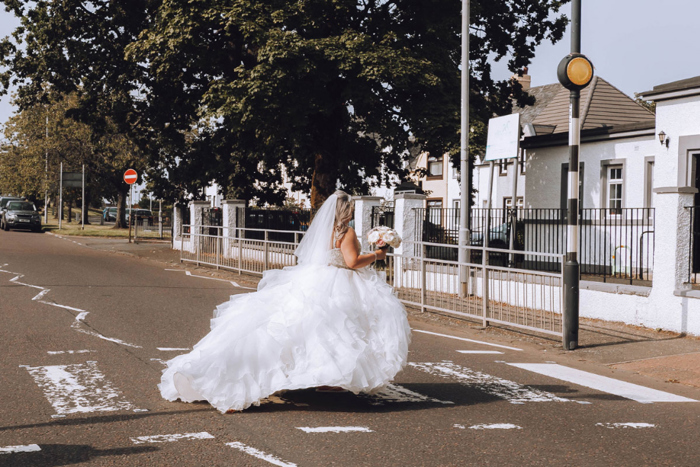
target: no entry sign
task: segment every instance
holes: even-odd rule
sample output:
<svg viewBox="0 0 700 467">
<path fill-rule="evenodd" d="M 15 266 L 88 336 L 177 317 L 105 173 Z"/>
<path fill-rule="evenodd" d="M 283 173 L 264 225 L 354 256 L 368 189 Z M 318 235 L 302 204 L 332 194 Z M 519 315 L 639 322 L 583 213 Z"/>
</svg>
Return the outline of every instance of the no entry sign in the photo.
<svg viewBox="0 0 700 467">
<path fill-rule="evenodd" d="M 131 185 L 135 183 L 137 179 L 137 173 L 136 171 L 132 169 L 128 169 L 124 174 L 124 180 L 127 184 Z"/>
</svg>

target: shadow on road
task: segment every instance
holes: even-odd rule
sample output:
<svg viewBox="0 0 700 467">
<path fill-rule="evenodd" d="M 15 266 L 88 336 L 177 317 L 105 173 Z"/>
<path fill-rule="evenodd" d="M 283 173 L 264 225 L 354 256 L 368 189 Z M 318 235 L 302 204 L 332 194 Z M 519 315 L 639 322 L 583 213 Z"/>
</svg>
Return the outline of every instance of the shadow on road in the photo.
<svg viewBox="0 0 700 467">
<path fill-rule="evenodd" d="M 42 443 L 40 451 L 32 452 L 5 454 L 0 456 L 0 467 L 22 467 L 26 466 L 37 467 L 43 467 L 58 466 L 82 463 L 90 461 L 96 457 L 113 456 L 126 456 L 156 451 L 159 449 L 149 446 L 130 447 L 126 448 L 100 449 L 96 449 L 87 445 L 71 445 L 53 444 L 43 445 Z"/>
</svg>

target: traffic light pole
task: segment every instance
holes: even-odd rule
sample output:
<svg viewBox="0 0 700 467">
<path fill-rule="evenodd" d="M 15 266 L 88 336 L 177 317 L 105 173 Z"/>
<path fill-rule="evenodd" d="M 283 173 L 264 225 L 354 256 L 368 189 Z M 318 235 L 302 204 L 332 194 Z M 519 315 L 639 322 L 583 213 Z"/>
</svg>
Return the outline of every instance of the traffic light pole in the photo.
<svg viewBox="0 0 700 467">
<path fill-rule="evenodd" d="M 569 147 L 568 190 L 567 215 L 567 241 L 566 260 L 563 273 L 564 301 L 562 339 L 565 350 L 574 350 L 578 345 L 579 317 L 580 266 L 578 261 L 579 205 L 579 173 L 580 127 L 580 89 L 570 89 Z M 572 22 L 571 55 L 580 54 L 581 24 L 581 0 L 572 0 Z"/>
</svg>

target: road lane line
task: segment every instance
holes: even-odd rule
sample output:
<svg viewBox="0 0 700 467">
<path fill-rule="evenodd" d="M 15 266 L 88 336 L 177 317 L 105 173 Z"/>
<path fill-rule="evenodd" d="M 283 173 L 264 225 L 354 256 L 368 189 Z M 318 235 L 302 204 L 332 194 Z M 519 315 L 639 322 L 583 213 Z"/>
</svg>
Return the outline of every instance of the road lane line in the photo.
<svg viewBox="0 0 700 467">
<path fill-rule="evenodd" d="M 193 440 L 214 439 L 215 437 L 207 432 L 199 432 L 197 433 L 169 434 L 161 435 L 143 436 L 130 438 L 133 444 L 158 443 L 173 442 L 181 440 Z"/>
<path fill-rule="evenodd" d="M 135 407 L 123 398 L 120 391 L 109 382 L 97 367 L 96 362 L 89 361 L 84 364 L 58 365 L 32 367 L 23 365 L 43 392 L 45 397 L 54 408 L 58 415 L 125 410 L 131 410 Z"/>
<path fill-rule="evenodd" d="M 98 352 L 94 350 L 67 350 L 65 351 L 48 351 L 46 352 L 50 355 L 73 354 L 78 354 L 89 353 Z"/>
<path fill-rule="evenodd" d="M 511 347 L 503 345 L 497 344 L 481 341 L 465 338 L 444 334 L 421 330 L 414 329 L 411 331 L 422 333 L 443 337 L 474 343 L 501 348 L 517 351 L 522 351 L 523 349 Z"/>
<path fill-rule="evenodd" d="M 32 298 L 33 301 L 38 300 L 42 298 L 48 293 L 50 292 L 50 289 L 44 289 L 38 294 Z"/>
<path fill-rule="evenodd" d="M 369 400 L 370 405 L 384 405 L 385 402 L 396 403 L 411 402 L 415 403 L 428 402 L 450 405 L 455 403 L 451 401 L 445 401 L 430 397 L 413 391 L 399 385 L 390 383 L 375 394 L 360 394 L 360 397 Z"/>
<path fill-rule="evenodd" d="M 450 362 L 432 363 L 416 363 L 410 362 L 409 366 L 427 373 L 447 379 L 455 380 L 465 386 L 472 387 L 486 393 L 506 400 L 514 404 L 522 404 L 526 402 L 568 402 L 568 399 L 559 397 L 551 393 L 534 388 L 529 388 L 518 383 L 469 369 Z"/>
<path fill-rule="evenodd" d="M 41 451 L 40 445 L 35 444 L 28 445 L 24 445 L 10 446 L 0 447 L 0 455 L 5 454 L 15 453 L 30 452 L 36 452 Z"/>
<path fill-rule="evenodd" d="M 633 400 L 642 403 L 667 402 L 698 402 L 695 400 L 615 379 L 587 372 L 556 364 L 529 364 L 508 363 L 506 364 L 564 381 Z"/>
<path fill-rule="evenodd" d="M 192 274 L 190 271 L 178 269 L 164 269 L 165 271 L 184 272 L 187 276 L 205 279 L 220 281 L 229 283 L 238 288 L 248 289 L 252 290 L 256 290 L 256 288 L 253 288 L 239 285 L 238 283 L 225 279 L 211 277 L 207 276 L 197 275 Z"/>
<path fill-rule="evenodd" d="M 657 425 L 646 423 L 596 423 L 596 426 L 600 426 L 605 427 L 610 429 L 621 428 L 631 428 L 635 429 L 648 428 L 655 428 Z"/>
<path fill-rule="evenodd" d="M 465 354 L 503 354 L 503 352 L 486 350 L 457 350 L 458 353 Z"/>
<path fill-rule="evenodd" d="M 91 329 L 85 329 L 80 325 L 84 325 L 84 320 L 89 312 L 83 311 L 76 316 L 74 322 L 71 324 L 71 328 L 79 332 L 99 338 L 107 341 L 134 348 L 142 348 L 142 346 L 137 345 L 129 343 L 117 338 L 113 338 L 105 336 Z"/>
<path fill-rule="evenodd" d="M 186 351 L 191 350 L 188 348 L 173 348 L 161 347 L 157 347 L 157 350 L 164 351 Z"/>
<path fill-rule="evenodd" d="M 457 424 L 454 425 L 455 428 L 463 429 L 486 430 L 491 430 L 498 429 L 502 430 L 517 429 L 522 429 L 522 427 L 513 424 L 505 423 L 498 423 L 494 424 L 484 424 L 468 426 Z"/>
<path fill-rule="evenodd" d="M 374 431 L 366 427 L 348 426 L 337 426 L 333 427 L 329 426 L 330 427 L 295 427 L 298 429 L 303 431 L 307 433 L 343 433 L 358 432 L 371 433 Z"/>
<path fill-rule="evenodd" d="M 84 310 L 77 308 L 59 304 L 54 302 L 50 302 L 42 300 L 40 300 L 39 303 L 47 304 L 48 305 L 65 309 L 78 312 L 85 312 Z"/>
<path fill-rule="evenodd" d="M 227 446 L 237 449 L 245 453 L 279 467 L 297 467 L 297 464 L 286 462 L 274 456 L 239 442 L 232 442 L 230 443 L 226 443 Z"/>
</svg>

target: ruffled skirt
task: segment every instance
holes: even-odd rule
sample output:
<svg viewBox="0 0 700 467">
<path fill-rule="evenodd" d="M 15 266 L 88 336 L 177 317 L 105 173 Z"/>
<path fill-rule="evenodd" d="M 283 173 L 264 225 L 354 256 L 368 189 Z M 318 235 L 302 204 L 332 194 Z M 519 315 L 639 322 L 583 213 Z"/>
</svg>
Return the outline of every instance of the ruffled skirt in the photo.
<svg viewBox="0 0 700 467">
<path fill-rule="evenodd" d="M 211 322 L 211 331 L 187 354 L 181 355 L 169 361 L 158 386 L 164 398 L 171 401 L 179 399 L 186 402 L 205 400 L 222 412 L 229 410 L 242 410 L 279 391 L 322 386 L 338 386 L 354 393 L 375 391 L 386 385 L 406 364 L 410 335 L 405 309 L 388 285 L 370 269 L 352 270 L 328 266 L 297 266 L 265 272 L 256 292 L 236 296 L 218 307 Z"/>
</svg>

